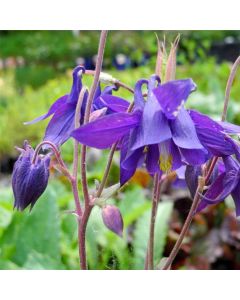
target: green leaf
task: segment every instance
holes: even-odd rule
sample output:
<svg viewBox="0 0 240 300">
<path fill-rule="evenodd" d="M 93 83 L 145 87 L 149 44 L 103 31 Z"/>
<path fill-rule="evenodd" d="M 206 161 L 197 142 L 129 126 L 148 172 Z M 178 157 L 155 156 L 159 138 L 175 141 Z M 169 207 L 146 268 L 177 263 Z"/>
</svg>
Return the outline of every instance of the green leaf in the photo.
<svg viewBox="0 0 240 300">
<path fill-rule="evenodd" d="M 149 236 L 150 214 L 151 214 L 150 209 L 137 221 L 136 226 L 134 233 L 133 245 L 134 249 L 134 260 L 133 265 L 134 269 L 143 269 L 146 255 L 147 247 Z M 170 218 L 173 207 L 172 202 L 164 202 L 159 204 L 156 218 L 155 229 L 154 254 L 154 264 L 160 261 L 162 256 L 165 244 L 168 231 L 168 222 Z"/>
<path fill-rule="evenodd" d="M 91 214 L 88 225 L 87 230 L 87 248 L 88 262 L 91 269 L 95 269 L 106 268 L 110 259 L 116 256 L 118 261 L 118 264 L 121 269 L 126 268 L 126 264 L 128 252 L 127 245 L 127 238 L 125 233 L 124 238 L 121 238 L 116 235 L 108 230 L 103 223 L 100 210 L 98 207 L 94 207 Z M 99 249 L 103 248 L 102 251 Z M 113 266 L 115 268 L 118 266 Z"/>
<path fill-rule="evenodd" d="M 159 205 L 158 210 L 155 226 L 155 231 L 154 252 L 154 265 L 155 265 L 159 262 L 162 257 L 165 245 L 168 232 L 169 224 L 169 222 L 173 208 L 173 203 L 171 202 L 164 202 Z"/>
<path fill-rule="evenodd" d="M 4 231 L 10 224 L 12 220 L 13 214 L 13 207 L 12 192 L 11 188 L 2 188 L 0 192 L 0 233 L 0 237 Z"/>
<path fill-rule="evenodd" d="M 15 213 L 11 224 L 4 233 L 0 241 L 0 257 L 8 258 L 20 266 L 24 265 L 29 253 L 33 250 L 46 255 L 60 261 L 60 229 L 59 212 L 56 200 L 59 193 L 49 185 L 46 191 L 37 202 L 31 213 L 27 212 L 17 212 Z"/>
<path fill-rule="evenodd" d="M 10 261 L 6 260 L 3 261 L 2 259 L 0 262 L 0 270 L 15 270 L 20 269 L 19 266 Z"/>
<path fill-rule="evenodd" d="M 133 189 L 125 191 L 122 199 L 118 204 L 118 206 L 122 214 L 124 222 L 124 226 L 125 228 L 132 224 L 145 212 L 149 209 L 150 209 L 151 205 L 149 201 L 146 201 L 146 199 L 142 189 L 139 187 L 134 187 Z"/>
<path fill-rule="evenodd" d="M 55 259 L 46 255 L 39 253 L 35 251 L 32 251 L 28 256 L 26 261 L 23 266 L 23 269 L 34 270 L 61 270 L 65 269 L 65 267 L 62 263 Z"/>
</svg>

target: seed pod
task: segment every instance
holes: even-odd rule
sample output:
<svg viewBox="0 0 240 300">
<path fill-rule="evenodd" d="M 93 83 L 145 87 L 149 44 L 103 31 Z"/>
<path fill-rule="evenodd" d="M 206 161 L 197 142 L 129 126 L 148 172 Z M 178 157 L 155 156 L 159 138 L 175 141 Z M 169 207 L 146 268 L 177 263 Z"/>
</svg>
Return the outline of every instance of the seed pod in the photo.
<svg viewBox="0 0 240 300">
<path fill-rule="evenodd" d="M 14 195 L 15 200 L 14 205 L 18 210 L 23 210 L 30 205 L 30 209 L 32 209 L 38 198 L 42 195 L 45 190 L 47 186 L 49 175 L 49 167 L 50 159 L 49 155 L 43 156 L 38 155 L 34 163 L 32 161 L 34 155 L 34 151 L 30 145 L 25 141 L 23 149 L 17 148 L 21 153 L 19 157 L 14 166 L 12 177 L 12 187 Z"/>
<path fill-rule="evenodd" d="M 121 237 L 122 237 L 123 231 L 123 220 L 120 212 L 118 208 L 112 205 L 106 205 L 106 206 L 102 208 L 102 215 L 103 221 L 105 225 L 107 228 Z"/>
</svg>

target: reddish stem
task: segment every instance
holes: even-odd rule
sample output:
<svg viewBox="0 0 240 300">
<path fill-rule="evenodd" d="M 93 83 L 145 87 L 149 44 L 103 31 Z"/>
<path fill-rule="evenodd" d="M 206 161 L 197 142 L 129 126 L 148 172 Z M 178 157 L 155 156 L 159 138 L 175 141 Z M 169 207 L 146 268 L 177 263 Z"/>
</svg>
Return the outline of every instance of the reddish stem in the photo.
<svg viewBox="0 0 240 300">
<path fill-rule="evenodd" d="M 85 205 L 84 211 L 81 220 L 79 220 L 79 227 L 78 231 L 79 241 L 79 246 L 80 266 L 83 271 L 87 269 L 86 246 L 85 248 L 86 233 L 86 229 L 89 217 L 91 213 L 92 208 L 92 204 L 90 202 L 87 179 L 86 170 L 86 146 L 82 144 L 80 164 L 81 170 L 81 180 L 82 186 Z M 91 87 L 87 101 L 86 109 L 84 119 L 84 124 L 88 123 L 90 117 L 91 109 L 94 97 L 99 82 L 99 78 L 102 67 L 103 58 L 105 46 L 107 35 L 107 31 L 102 31 L 101 34 L 99 44 L 97 60 L 93 83 Z"/>
</svg>

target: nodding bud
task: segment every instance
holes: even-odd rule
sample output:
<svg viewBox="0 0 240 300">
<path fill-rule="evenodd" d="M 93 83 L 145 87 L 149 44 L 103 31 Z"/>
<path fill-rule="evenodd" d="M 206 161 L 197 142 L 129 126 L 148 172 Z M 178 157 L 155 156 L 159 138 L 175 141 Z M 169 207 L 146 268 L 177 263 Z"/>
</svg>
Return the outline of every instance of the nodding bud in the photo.
<svg viewBox="0 0 240 300">
<path fill-rule="evenodd" d="M 106 205 L 106 206 L 102 208 L 102 215 L 103 221 L 106 227 L 113 232 L 121 237 L 122 237 L 123 231 L 123 220 L 120 212 L 118 208 L 112 205 Z"/>
<path fill-rule="evenodd" d="M 25 140 L 24 144 L 23 149 L 17 148 L 21 153 L 19 157 L 14 166 L 12 177 L 12 187 L 15 199 L 14 206 L 18 210 L 23 210 L 30 205 L 31 210 L 38 199 L 43 193 L 47 187 L 49 175 L 49 167 L 50 159 L 49 155 L 41 156 L 43 155 L 35 155 L 35 152 L 31 146 Z M 33 161 L 33 157 L 37 158 Z"/>
</svg>

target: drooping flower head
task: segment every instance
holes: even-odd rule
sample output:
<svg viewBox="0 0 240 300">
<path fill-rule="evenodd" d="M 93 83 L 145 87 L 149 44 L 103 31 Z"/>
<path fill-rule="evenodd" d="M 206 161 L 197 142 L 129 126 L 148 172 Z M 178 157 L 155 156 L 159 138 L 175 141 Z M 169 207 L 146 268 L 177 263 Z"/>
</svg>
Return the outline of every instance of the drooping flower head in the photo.
<svg viewBox="0 0 240 300">
<path fill-rule="evenodd" d="M 202 199 L 197 209 L 197 213 L 201 211 L 205 208 L 210 205 L 217 204 L 223 201 L 227 196 L 231 195 L 234 201 L 236 209 L 236 215 L 240 217 L 240 164 L 237 160 L 230 156 L 225 156 L 223 160 L 225 167 L 225 171 L 221 172 L 217 178 L 215 179 L 206 192 L 202 197 Z"/>
<path fill-rule="evenodd" d="M 170 81 L 164 84 L 154 87 L 153 77 L 149 80 L 148 87 L 148 97 L 146 102 L 140 98 L 144 106 L 139 126 L 134 129 L 131 133 L 125 150 L 126 154 L 122 159 L 122 165 L 123 169 L 133 172 L 136 167 L 133 160 L 138 155 L 140 161 L 143 153 L 145 153 L 145 161 L 148 172 L 152 175 L 157 172 L 161 173 L 166 173 L 179 168 L 185 164 L 190 164 L 195 165 L 203 163 L 207 157 L 207 152 L 202 145 L 199 140 L 193 123 L 187 112 L 184 108 L 184 104 L 190 93 L 194 91 L 196 87 L 193 81 L 189 79 Z"/>
<path fill-rule="evenodd" d="M 48 183 L 49 173 L 49 169 L 50 157 L 47 155 L 43 157 L 38 154 L 34 162 L 33 161 L 34 154 L 35 152 L 31 146 L 25 141 L 23 149 L 17 148 L 21 153 L 19 157 L 14 166 L 12 177 L 12 187 L 14 195 L 15 200 L 14 205 L 18 210 L 23 210 L 30 205 L 31 210 L 38 199 L 42 195 L 46 188 Z"/>
<path fill-rule="evenodd" d="M 134 97 L 134 109 L 132 113 L 128 114 L 122 111 L 113 115 L 105 116 L 78 129 L 72 132 L 72 136 L 80 142 L 89 146 L 104 149 L 109 147 L 115 142 L 120 141 L 121 146 L 120 169 L 120 181 L 122 185 L 132 177 L 137 167 L 141 166 L 144 162 L 148 171 L 151 174 L 168 172 L 179 169 L 182 165 L 199 166 L 215 155 L 219 156 L 226 155 L 236 154 L 236 143 L 229 137 L 229 133 L 240 133 L 240 127 L 226 122 L 216 122 L 209 117 L 196 111 L 184 109 L 184 105 L 188 97 L 196 88 L 196 86 L 192 79 L 174 80 L 161 84 L 158 75 L 153 75 L 149 80 L 143 79 L 138 81 L 135 86 Z M 142 85 L 147 85 L 148 92 L 147 99 L 143 98 Z M 110 95 L 112 102 L 119 102 L 124 99 Z M 101 97 L 103 101 L 107 96 L 104 95 Z"/>
<path fill-rule="evenodd" d="M 72 75 L 73 79 L 72 87 L 70 93 L 63 96 L 56 100 L 51 106 L 47 113 L 33 120 L 24 124 L 33 124 L 37 122 L 45 119 L 53 115 L 46 129 L 45 134 L 43 140 L 52 142 L 59 147 L 70 138 L 70 134 L 74 129 L 74 123 L 75 113 L 79 96 L 82 88 L 82 76 L 86 70 L 81 66 L 77 66 L 73 71 Z M 106 95 L 110 96 L 113 90 L 118 89 L 114 86 L 107 86 L 102 92 L 99 84 L 94 97 L 93 106 L 92 110 L 99 110 L 105 107 L 107 101 L 108 105 L 108 109 L 105 113 L 107 114 L 122 110 L 127 109 L 128 104 L 124 99 L 119 103 L 112 103 L 112 98 L 107 97 L 102 101 L 101 95 Z M 85 112 L 88 93 L 86 92 L 81 106 L 80 123 L 81 125 L 83 122 L 84 114 Z"/>
<path fill-rule="evenodd" d="M 193 122 L 188 113 L 183 106 L 190 93 L 195 90 L 196 86 L 191 79 L 179 80 L 171 81 L 161 85 L 159 77 L 154 75 L 148 80 L 144 79 L 137 82 L 134 95 L 134 109 L 132 113 L 128 114 L 123 112 L 103 117 L 76 130 L 71 135 L 80 142 L 87 145 L 101 149 L 107 148 L 116 142 L 122 139 L 121 144 L 121 163 L 120 180 L 123 185 L 134 173 L 137 167 L 145 161 L 148 171 L 151 175 L 157 172 L 167 172 L 177 169 L 184 164 L 201 164 L 207 159 L 207 152 L 199 141 Z M 144 99 L 142 92 L 142 86 L 146 83 L 148 90 L 147 100 Z M 112 96 L 118 101 L 120 98 Z"/>
</svg>

